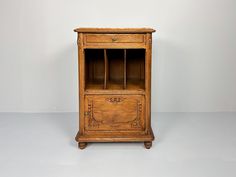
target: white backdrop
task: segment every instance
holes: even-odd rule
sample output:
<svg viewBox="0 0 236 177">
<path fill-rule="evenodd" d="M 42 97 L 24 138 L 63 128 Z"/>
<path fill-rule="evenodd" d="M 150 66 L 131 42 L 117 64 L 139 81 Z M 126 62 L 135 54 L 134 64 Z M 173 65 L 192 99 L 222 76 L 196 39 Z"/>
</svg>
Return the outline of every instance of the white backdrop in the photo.
<svg viewBox="0 0 236 177">
<path fill-rule="evenodd" d="M 153 27 L 158 31 L 154 33 L 153 48 L 152 97 L 152 112 L 187 112 L 236 111 L 236 0 L 147 0 L 143 1 L 133 0 L 83 0 L 0 0 L 0 19 L 1 23 L 0 32 L 0 112 L 71 112 L 78 111 L 77 76 L 77 57 L 76 34 L 72 29 L 80 27 Z"/>
</svg>

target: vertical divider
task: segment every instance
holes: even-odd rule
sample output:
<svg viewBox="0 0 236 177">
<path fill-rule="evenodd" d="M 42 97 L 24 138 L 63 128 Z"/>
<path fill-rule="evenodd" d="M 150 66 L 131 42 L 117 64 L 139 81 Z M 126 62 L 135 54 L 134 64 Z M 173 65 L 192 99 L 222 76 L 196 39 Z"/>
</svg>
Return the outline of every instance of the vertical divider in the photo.
<svg viewBox="0 0 236 177">
<path fill-rule="evenodd" d="M 126 49 L 124 49 L 124 89 L 128 88 L 127 87 L 127 80 L 126 75 L 127 77 L 127 71 L 126 62 L 127 62 L 126 59 L 127 61 L 126 56 Z"/>
<path fill-rule="evenodd" d="M 104 80 L 104 89 L 107 89 L 107 84 L 109 71 L 108 70 L 108 63 L 107 52 L 105 48 L 104 50 L 104 61 L 105 65 Z"/>
</svg>

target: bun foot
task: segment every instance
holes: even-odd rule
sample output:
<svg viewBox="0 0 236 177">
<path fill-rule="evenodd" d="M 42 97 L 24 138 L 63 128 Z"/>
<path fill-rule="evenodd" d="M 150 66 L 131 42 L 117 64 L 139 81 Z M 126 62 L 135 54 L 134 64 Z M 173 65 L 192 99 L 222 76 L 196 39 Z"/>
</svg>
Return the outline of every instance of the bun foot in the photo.
<svg viewBox="0 0 236 177">
<path fill-rule="evenodd" d="M 150 149 L 152 146 L 152 141 L 147 141 L 149 142 L 144 142 L 144 145 L 146 149 Z"/>
<path fill-rule="evenodd" d="M 87 142 L 80 142 L 79 141 L 78 146 L 81 150 L 86 148 L 87 144 Z"/>
</svg>

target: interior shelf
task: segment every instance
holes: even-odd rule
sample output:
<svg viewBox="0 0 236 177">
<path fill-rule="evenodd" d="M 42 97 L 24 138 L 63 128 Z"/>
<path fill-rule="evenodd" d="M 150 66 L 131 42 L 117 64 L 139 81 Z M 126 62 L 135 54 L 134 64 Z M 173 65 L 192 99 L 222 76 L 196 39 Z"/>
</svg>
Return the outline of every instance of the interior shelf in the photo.
<svg viewBox="0 0 236 177">
<path fill-rule="evenodd" d="M 145 49 L 85 49 L 85 89 L 98 90 L 106 89 L 109 90 L 145 90 Z"/>
</svg>

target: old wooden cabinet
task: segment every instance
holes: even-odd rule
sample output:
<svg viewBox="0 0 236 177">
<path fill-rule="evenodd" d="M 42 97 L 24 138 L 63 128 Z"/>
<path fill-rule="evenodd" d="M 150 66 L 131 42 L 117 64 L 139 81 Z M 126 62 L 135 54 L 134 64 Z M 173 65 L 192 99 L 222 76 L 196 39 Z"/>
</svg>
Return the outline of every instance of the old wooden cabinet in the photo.
<svg viewBox="0 0 236 177">
<path fill-rule="evenodd" d="M 79 131 L 76 138 L 80 149 L 84 149 L 88 142 L 144 142 L 145 147 L 148 149 L 151 147 L 154 137 L 151 126 L 151 64 L 152 34 L 155 30 L 148 28 L 78 28 L 73 31 L 78 32 L 78 42 L 79 84 Z"/>
</svg>

